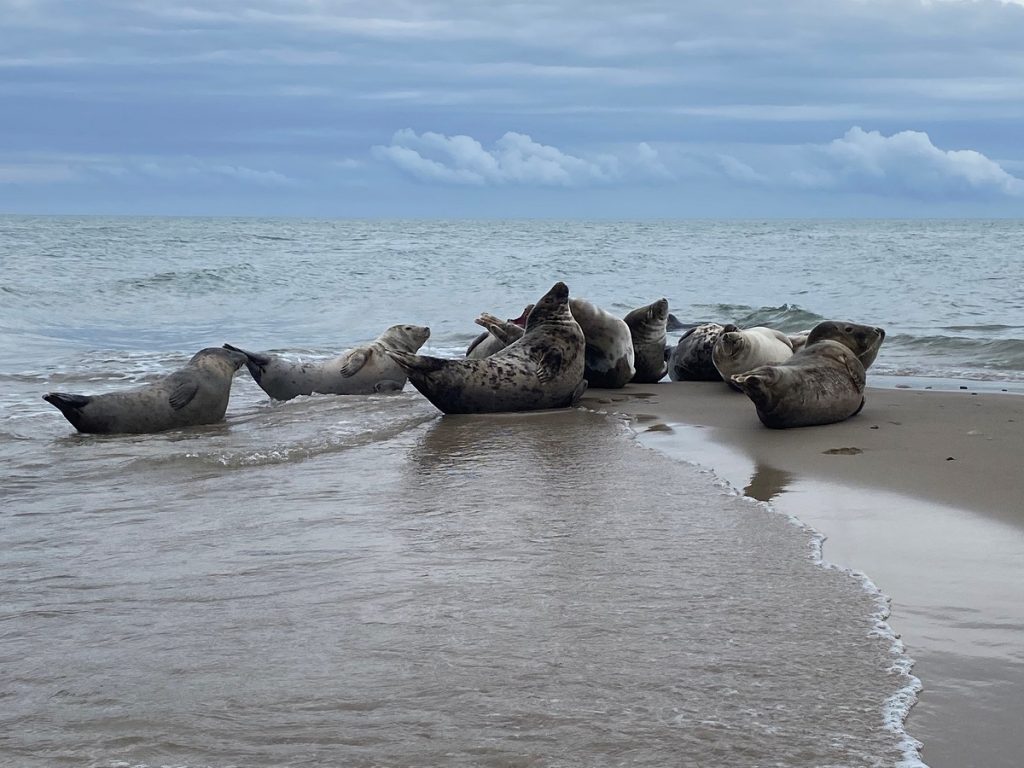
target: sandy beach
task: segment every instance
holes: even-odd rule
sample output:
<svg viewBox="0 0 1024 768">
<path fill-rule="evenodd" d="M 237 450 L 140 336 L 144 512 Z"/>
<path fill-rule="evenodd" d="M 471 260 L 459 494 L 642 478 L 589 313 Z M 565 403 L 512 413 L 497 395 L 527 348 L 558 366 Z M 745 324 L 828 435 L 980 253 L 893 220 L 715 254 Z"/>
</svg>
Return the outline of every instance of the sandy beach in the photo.
<svg viewBox="0 0 1024 768">
<path fill-rule="evenodd" d="M 748 398 L 717 383 L 665 382 L 655 385 L 632 385 L 620 391 L 592 390 L 584 399 L 585 407 L 630 416 L 643 444 L 713 471 L 737 491 L 770 504 L 780 513 L 794 516 L 827 537 L 822 552 L 827 562 L 866 574 L 892 601 L 889 622 L 905 643 L 924 687 L 906 725 L 909 733 L 923 742 L 923 760 L 933 768 L 1018 765 L 1024 742 L 1018 721 L 1024 704 L 1024 653 L 1018 640 L 1024 624 L 1024 605 L 1018 593 L 1024 578 L 1024 396 L 959 389 L 952 391 L 869 388 L 862 413 L 841 424 L 781 431 L 762 427 Z"/>
</svg>

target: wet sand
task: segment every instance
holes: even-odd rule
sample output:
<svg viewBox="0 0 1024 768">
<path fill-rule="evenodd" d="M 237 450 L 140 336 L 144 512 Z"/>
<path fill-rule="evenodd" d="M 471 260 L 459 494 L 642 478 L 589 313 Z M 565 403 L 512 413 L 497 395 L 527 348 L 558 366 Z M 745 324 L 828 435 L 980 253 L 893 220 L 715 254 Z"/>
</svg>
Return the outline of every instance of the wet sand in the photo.
<svg viewBox="0 0 1024 768">
<path fill-rule="evenodd" d="M 1024 580 L 1024 398 L 1018 394 L 870 388 L 861 414 L 841 424 L 790 430 L 771 430 L 760 425 L 751 401 L 721 384 L 665 382 L 654 385 L 632 385 L 619 391 L 593 390 L 583 399 L 585 407 L 629 416 L 643 443 L 674 457 L 712 470 L 735 489 L 799 519 L 827 536 L 822 552 L 826 561 L 867 574 L 892 600 L 891 626 L 902 635 L 924 687 L 907 723 L 908 733 L 924 742 L 923 757 L 932 768 L 951 768 L 969 765 L 1018 766 L 1024 743 L 1018 715 L 1024 708 L 1024 650 L 1019 642 L 1024 623 L 1020 586 Z"/>
</svg>

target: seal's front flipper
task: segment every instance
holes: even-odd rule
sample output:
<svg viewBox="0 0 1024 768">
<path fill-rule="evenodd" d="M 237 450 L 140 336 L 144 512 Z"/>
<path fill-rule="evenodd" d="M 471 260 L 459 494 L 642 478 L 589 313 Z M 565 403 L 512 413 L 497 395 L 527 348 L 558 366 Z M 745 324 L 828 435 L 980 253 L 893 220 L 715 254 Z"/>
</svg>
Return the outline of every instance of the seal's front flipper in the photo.
<svg viewBox="0 0 1024 768">
<path fill-rule="evenodd" d="M 339 372 L 342 377 L 351 377 L 361 369 L 366 363 L 370 356 L 368 350 L 362 349 L 357 349 L 351 351 L 342 365 Z"/>
<path fill-rule="evenodd" d="M 563 364 L 563 357 L 561 352 L 553 349 L 548 349 L 544 354 L 538 366 L 537 374 L 538 380 L 542 383 L 546 383 L 553 380 L 558 374 Z"/>
<path fill-rule="evenodd" d="M 174 410 L 180 410 L 193 400 L 198 391 L 198 384 L 191 382 L 185 382 L 175 387 L 169 396 L 169 403 Z"/>
</svg>

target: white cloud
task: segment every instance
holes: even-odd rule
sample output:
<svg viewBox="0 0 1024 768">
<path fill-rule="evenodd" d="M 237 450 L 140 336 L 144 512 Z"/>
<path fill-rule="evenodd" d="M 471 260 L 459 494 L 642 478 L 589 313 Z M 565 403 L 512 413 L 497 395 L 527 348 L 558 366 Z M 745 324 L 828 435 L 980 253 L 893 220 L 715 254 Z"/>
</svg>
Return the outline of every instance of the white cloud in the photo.
<svg viewBox="0 0 1024 768">
<path fill-rule="evenodd" d="M 589 157 L 575 156 L 552 146 L 542 144 L 523 133 L 507 132 L 488 149 L 475 139 L 465 135 L 450 136 L 431 132 L 419 134 L 409 128 L 395 133 L 389 146 L 373 146 L 372 153 L 377 159 L 389 161 L 401 170 L 423 181 L 478 185 L 490 184 L 501 185 L 506 184 L 552 186 L 576 186 L 607 183 L 635 176 L 667 178 L 671 175 L 661 164 L 656 150 L 645 142 L 618 154 L 604 153 Z"/>
</svg>

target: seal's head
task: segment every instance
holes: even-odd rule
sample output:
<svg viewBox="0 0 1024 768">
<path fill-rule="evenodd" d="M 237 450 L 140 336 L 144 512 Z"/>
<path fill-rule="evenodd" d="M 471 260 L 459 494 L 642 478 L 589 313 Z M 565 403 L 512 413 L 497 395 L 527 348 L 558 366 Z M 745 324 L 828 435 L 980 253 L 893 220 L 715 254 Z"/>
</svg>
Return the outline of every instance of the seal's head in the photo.
<svg viewBox="0 0 1024 768">
<path fill-rule="evenodd" d="M 271 357 L 265 354 L 249 352 L 241 349 L 229 344 L 224 344 L 223 349 L 243 356 L 243 362 L 247 367 L 254 380 L 259 384 L 267 368 L 271 362 Z"/>
<path fill-rule="evenodd" d="M 189 364 L 206 371 L 229 375 L 233 374 L 244 364 L 248 362 L 247 356 L 239 350 L 222 347 L 209 347 L 199 351 L 190 359 Z"/>
<path fill-rule="evenodd" d="M 569 290 L 564 282 L 558 281 L 534 306 L 527 317 L 526 326 L 528 330 L 548 321 L 561 321 L 572 318 L 568 308 Z"/>
<path fill-rule="evenodd" d="M 393 350 L 414 353 L 430 338 L 430 327 L 411 325 L 394 325 L 387 329 L 378 339 L 385 347 Z"/>
</svg>

